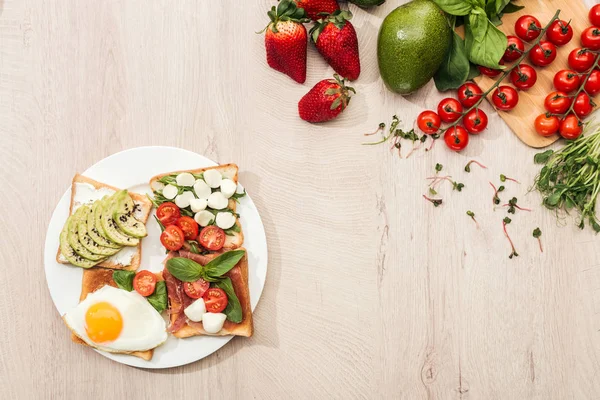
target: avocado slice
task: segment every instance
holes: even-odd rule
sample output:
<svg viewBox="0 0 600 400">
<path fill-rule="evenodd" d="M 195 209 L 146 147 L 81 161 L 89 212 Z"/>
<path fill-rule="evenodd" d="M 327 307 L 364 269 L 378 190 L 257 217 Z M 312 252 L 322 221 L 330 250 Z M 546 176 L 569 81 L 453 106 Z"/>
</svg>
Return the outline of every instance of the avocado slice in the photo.
<svg viewBox="0 0 600 400">
<path fill-rule="evenodd" d="M 79 209 L 69 218 L 69 223 L 67 235 L 67 240 L 69 244 L 78 255 L 85 258 L 93 261 L 97 261 L 101 260 L 107 257 L 97 254 L 95 254 L 86 249 L 79 241 L 78 232 L 78 220 L 82 215 Z"/>
<path fill-rule="evenodd" d="M 92 253 L 105 256 L 110 256 L 115 254 L 122 248 L 113 248 L 102 246 L 97 243 L 88 235 L 87 226 L 87 219 L 90 214 L 91 207 L 83 205 L 79 208 L 74 215 L 78 218 L 76 220 L 78 231 L 78 240 L 86 249 Z"/>
<path fill-rule="evenodd" d="M 96 220 L 97 209 L 102 200 L 98 200 L 92 204 L 91 208 L 86 218 L 87 228 L 87 232 L 88 234 L 94 242 L 101 246 L 116 249 L 120 249 L 123 247 L 106 238 L 101 227 L 99 218 Z"/>
<path fill-rule="evenodd" d="M 125 246 L 137 246 L 139 243 L 139 239 L 127 235 L 120 230 L 116 224 L 112 216 L 114 215 L 116 208 L 116 194 L 102 201 L 102 203 L 98 206 L 97 213 L 101 212 L 100 221 L 103 231 L 110 240 L 118 244 Z"/>
<path fill-rule="evenodd" d="M 147 231 L 143 222 L 139 221 L 134 217 L 134 213 L 136 206 L 126 190 L 122 190 L 116 194 L 115 203 L 115 212 L 114 210 L 113 218 L 119 229 L 127 235 L 139 238 L 147 236 Z"/>
<path fill-rule="evenodd" d="M 93 261 L 82 257 L 75 252 L 73 248 L 69 245 L 68 240 L 69 225 L 72 219 L 72 216 L 67 219 L 61 232 L 59 241 L 60 243 L 60 251 L 63 256 L 67 259 L 67 261 L 73 265 L 84 268 L 90 268 L 99 263 L 99 261 Z"/>
</svg>

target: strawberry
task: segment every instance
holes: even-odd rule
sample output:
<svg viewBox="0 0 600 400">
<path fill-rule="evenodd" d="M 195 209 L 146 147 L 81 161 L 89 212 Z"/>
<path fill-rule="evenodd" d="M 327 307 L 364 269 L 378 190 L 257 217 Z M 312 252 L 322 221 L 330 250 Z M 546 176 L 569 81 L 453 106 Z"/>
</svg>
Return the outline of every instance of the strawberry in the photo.
<svg viewBox="0 0 600 400">
<path fill-rule="evenodd" d="M 343 78 L 334 73 L 334 79 L 326 79 L 319 82 L 299 101 L 298 106 L 299 115 L 304 120 L 310 122 L 324 122 L 336 118 L 347 106 L 351 97 L 350 92 L 356 93 L 352 87 L 347 87 Z"/>
<path fill-rule="evenodd" d="M 307 40 L 307 34 L 306 29 L 302 23 L 310 21 L 305 16 L 305 11 L 301 8 L 297 8 L 295 3 L 290 0 L 282 0 L 277 7 L 273 6 L 269 12 L 267 13 L 271 20 L 270 24 L 262 31 L 266 31 L 265 38 L 265 44 L 268 64 L 271 68 L 284 73 L 299 83 L 304 83 L 306 78 Z"/>
<path fill-rule="evenodd" d="M 338 10 L 332 14 L 323 18 L 316 22 L 310 32 L 311 37 L 319 52 L 337 73 L 349 80 L 354 80 L 358 78 L 360 74 L 360 65 L 358 43 L 356 32 L 353 26 L 348 20 L 353 16 L 349 11 L 342 11 Z"/>
<path fill-rule="evenodd" d="M 304 9 L 308 18 L 313 19 L 311 20 L 316 21 L 322 17 L 320 13 L 330 14 L 340 9 L 338 5 L 337 0 L 295 0 L 298 7 Z"/>
</svg>

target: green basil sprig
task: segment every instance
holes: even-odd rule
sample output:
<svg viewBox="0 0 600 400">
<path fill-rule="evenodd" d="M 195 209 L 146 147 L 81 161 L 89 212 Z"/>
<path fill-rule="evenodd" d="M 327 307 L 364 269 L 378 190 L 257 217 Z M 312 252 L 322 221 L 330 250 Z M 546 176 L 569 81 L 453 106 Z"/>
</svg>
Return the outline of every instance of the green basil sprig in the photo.
<svg viewBox="0 0 600 400">
<path fill-rule="evenodd" d="M 229 320 L 235 323 L 240 323 L 242 320 L 242 308 L 238 298 L 234 290 L 233 285 L 229 277 L 224 277 L 223 279 L 215 283 L 215 286 L 222 289 L 227 295 L 228 299 L 228 303 L 224 311 L 224 312 Z"/>
<path fill-rule="evenodd" d="M 113 279 L 118 288 L 131 292 L 133 289 L 133 280 L 135 276 L 136 272 L 132 271 L 118 270 L 113 271 Z"/>
<path fill-rule="evenodd" d="M 167 292 L 166 285 L 165 281 L 157 281 L 156 285 L 155 290 L 150 296 L 146 297 L 149 303 L 161 314 L 167 307 L 168 297 Z"/>
</svg>

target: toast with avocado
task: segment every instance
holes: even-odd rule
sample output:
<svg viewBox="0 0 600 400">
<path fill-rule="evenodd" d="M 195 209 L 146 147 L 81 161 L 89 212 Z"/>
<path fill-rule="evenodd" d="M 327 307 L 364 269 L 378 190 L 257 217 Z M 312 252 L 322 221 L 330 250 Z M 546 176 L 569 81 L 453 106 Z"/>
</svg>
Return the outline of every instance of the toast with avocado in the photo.
<svg viewBox="0 0 600 400">
<path fill-rule="evenodd" d="M 96 266 L 113 269 L 135 270 L 139 267 L 141 259 L 141 239 L 147 235 L 145 224 L 152 208 L 152 204 L 146 196 L 113 187 L 78 174 L 72 180 L 70 209 L 69 216 L 60 235 L 60 243 L 56 258 L 59 263 L 70 264 L 83 268 L 90 268 Z"/>
</svg>

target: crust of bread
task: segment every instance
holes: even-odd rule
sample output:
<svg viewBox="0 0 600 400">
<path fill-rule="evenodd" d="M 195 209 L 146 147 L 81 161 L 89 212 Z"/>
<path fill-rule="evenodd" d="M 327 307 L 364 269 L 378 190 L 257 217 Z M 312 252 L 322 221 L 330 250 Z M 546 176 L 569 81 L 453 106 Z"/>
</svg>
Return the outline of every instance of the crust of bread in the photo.
<svg viewBox="0 0 600 400">
<path fill-rule="evenodd" d="M 73 214 L 73 208 L 75 193 L 75 183 L 85 183 L 90 184 L 97 189 L 104 188 L 119 191 L 120 189 L 91 179 L 80 174 L 76 174 L 72 180 L 71 191 L 71 197 L 69 209 L 69 215 Z M 111 269 L 119 269 L 135 271 L 139 268 L 141 262 L 142 250 L 142 244 L 140 239 L 140 242 L 137 246 L 137 251 L 133 258 L 130 265 L 125 266 L 106 260 L 96 266 Z M 146 196 L 138 193 L 129 192 L 132 199 L 136 204 L 142 204 L 142 222 L 146 224 L 152 208 L 152 204 Z M 59 263 L 64 264 L 68 264 L 68 262 L 60 259 L 60 247 L 57 251 L 56 260 Z"/>
<path fill-rule="evenodd" d="M 82 288 L 80 296 L 80 302 L 84 300 L 90 292 L 94 292 L 102 287 L 109 285 L 114 287 L 118 287 L 112 278 L 113 274 L 113 269 L 94 268 L 83 271 Z M 116 351 L 112 353 L 127 354 L 141 358 L 148 361 L 153 357 L 153 349 L 145 351 L 125 352 Z M 86 342 L 79 337 L 72 331 L 71 336 L 72 341 L 82 345 L 89 346 Z M 158 281 L 163 280 L 162 273 L 154 273 Z"/>
<path fill-rule="evenodd" d="M 201 335 L 220 336 L 233 335 L 249 337 L 253 335 L 253 321 L 248 282 L 248 263 L 247 252 L 237 265 L 225 275 L 231 279 L 236 294 L 241 304 L 243 317 L 242 322 L 238 324 L 227 320 L 225 322 L 222 329 L 216 334 L 210 334 L 204 331 L 201 323 L 196 323 L 192 326 L 186 325 L 176 332 L 172 333 L 175 337 L 184 338 Z M 175 313 L 170 316 L 172 323 L 178 317 L 179 313 Z M 208 255 L 213 258 L 219 254 Z"/>
</svg>

